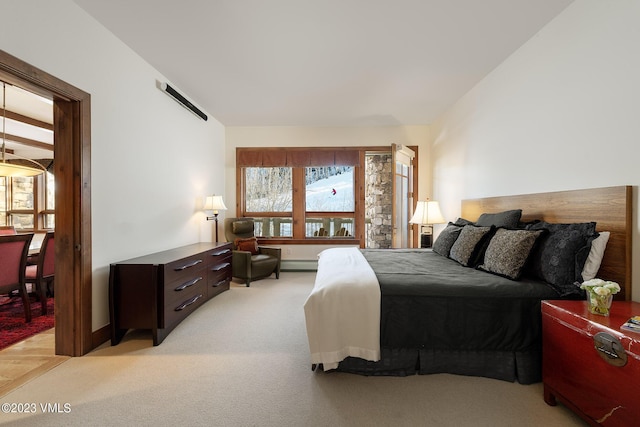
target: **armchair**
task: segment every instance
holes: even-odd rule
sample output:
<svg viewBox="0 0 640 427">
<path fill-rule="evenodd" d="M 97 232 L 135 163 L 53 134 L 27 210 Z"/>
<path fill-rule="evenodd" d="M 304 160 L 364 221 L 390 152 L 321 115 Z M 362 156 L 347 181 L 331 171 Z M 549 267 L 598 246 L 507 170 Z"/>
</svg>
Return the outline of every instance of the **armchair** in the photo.
<svg viewBox="0 0 640 427">
<path fill-rule="evenodd" d="M 268 277 L 275 272 L 276 279 L 279 279 L 281 260 L 281 249 L 277 248 L 258 246 L 254 233 L 254 222 L 253 218 L 225 218 L 224 223 L 225 238 L 233 244 L 232 276 L 244 280 L 248 288 L 251 281 Z"/>
</svg>

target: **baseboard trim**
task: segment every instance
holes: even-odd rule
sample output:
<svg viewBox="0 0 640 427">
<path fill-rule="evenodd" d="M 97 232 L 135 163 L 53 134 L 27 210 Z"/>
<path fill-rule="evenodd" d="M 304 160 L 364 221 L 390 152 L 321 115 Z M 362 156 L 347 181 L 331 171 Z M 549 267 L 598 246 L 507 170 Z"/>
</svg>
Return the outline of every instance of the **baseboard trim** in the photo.
<svg viewBox="0 0 640 427">
<path fill-rule="evenodd" d="M 103 327 L 97 330 L 92 332 L 92 350 L 98 347 L 105 342 L 111 339 L 111 331 L 110 324 L 108 324 Z"/>
<path fill-rule="evenodd" d="M 317 261 L 311 260 L 281 260 L 281 271 L 317 271 L 317 267 L 318 265 Z"/>
</svg>

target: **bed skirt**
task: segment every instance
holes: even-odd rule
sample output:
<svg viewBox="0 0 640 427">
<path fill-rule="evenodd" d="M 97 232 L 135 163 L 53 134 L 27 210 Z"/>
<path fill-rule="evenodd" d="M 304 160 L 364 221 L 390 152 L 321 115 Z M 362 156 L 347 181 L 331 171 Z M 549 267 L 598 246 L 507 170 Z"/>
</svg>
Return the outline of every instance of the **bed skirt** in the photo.
<svg viewBox="0 0 640 427">
<path fill-rule="evenodd" d="M 485 377 L 512 382 L 517 381 L 522 384 L 532 384 L 542 381 L 541 350 L 522 352 L 494 351 L 461 351 L 422 349 L 400 349 L 382 348 L 382 360 L 375 362 L 367 361 L 359 358 L 349 357 L 342 361 L 338 366 L 337 371 L 370 376 L 405 376 L 419 374 L 449 373 L 453 374 Z"/>
</svg>

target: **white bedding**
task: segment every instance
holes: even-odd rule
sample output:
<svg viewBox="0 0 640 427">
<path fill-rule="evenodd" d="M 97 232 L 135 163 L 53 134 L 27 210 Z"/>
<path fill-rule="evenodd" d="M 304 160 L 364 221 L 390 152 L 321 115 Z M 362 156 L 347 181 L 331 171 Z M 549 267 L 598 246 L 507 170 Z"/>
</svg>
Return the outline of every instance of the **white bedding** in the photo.
<svg viewBox="0 0 640 427">
<path fill-rule="evenodd" d="M 372 361 L 380 361 L 380 288 L 375 274 L 358 248 L 333 248 L 322 251 L 318 257 L 318 270 L 314 287 L 304 306 L 306 325 L 312 364 L 323 364 L 324 370 L 336 369 L 340 361 L 349 356 L 357 357 Z"/>
</svg>

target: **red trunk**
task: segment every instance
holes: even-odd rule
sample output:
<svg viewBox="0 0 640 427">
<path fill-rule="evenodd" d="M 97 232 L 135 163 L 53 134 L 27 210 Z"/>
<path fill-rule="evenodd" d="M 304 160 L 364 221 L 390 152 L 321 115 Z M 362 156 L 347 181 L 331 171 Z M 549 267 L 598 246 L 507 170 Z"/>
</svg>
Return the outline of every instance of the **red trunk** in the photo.
<svg viewBox="0 0 640 427">
<path fill-rule="evenodd" d="M 542 301 L 543 323 L 543 377 L 545 402 L 554 406 L 558 400 L 577 413 L 592 425 L 615 426 L 626 426 L 640 425 L 640 334 L 620 329 L 621 325 L 634 315 L 640 315 L 640 303 L 613 301 L 610 317 L 591 314 L 587 311 L 586 301 Z"/>
</svg>

